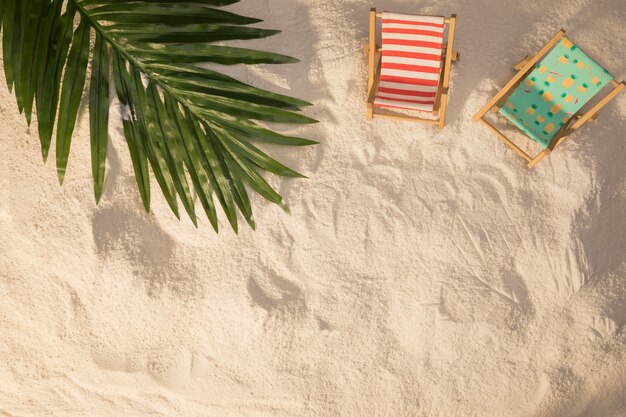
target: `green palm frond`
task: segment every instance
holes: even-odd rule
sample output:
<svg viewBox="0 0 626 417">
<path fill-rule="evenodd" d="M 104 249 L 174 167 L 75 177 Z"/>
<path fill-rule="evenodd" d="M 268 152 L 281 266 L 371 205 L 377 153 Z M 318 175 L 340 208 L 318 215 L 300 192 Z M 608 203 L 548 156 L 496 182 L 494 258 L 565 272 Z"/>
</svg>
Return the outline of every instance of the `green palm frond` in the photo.
<svg viewBox="0 0 626 417">
<path fill-rule="evenodd" d="M 141 199 L 146 210 L 150 209 L 150 169 L 173 212 L 179 217 L 178 200 L 192 220 L 197 225 L 193 193 L 195 193 L 213 227 L 218 230 L 216 199 L 234 230 L 238 229 L 237 215 L 239 211 L 250 226 L 255 227 L 248 191 L 253 190 L 268 200 L 286 208 L 282 198 L 260 174 L 264 171 L 287 178 L 303 176 L 271 158 L 253 143 L 262 142 L 293 146 L 312 145 L 315 141 L 283 135 L 262 126 L 258 122 L 311 123 L 316 121 L 298 112 L 310 103 L 254 87 L 216 71 L 194 65 L 200 63 L 228 65 L 239 64 L 279 64 L 297 62 L 294 58 L 273 53 L 222 45 L 222 41 L 264 38 L 279 32 L 248 26 L 261 21 L 215 8 L 235 3 L 240 0 L 142 0 L 0 0 L 0 26 L 3 38 L 4 69 L 9 89 L 14 91 L 19 111 L 24 113 L 28 123 L 36 112 L 43 159 L 47 158 L 55 131 L 56 168 L 60 182 L 64 179 L 74 129 L 91 58 L 88 102 L 89 106 L 92 167 L 96 203 L 100 200 L 105 176 L 109 110 L 109 88 L 111 79 L 122 107 L 123 126 Z M 96 42 L 91 46 L 92 33 Z"/>
</svg>

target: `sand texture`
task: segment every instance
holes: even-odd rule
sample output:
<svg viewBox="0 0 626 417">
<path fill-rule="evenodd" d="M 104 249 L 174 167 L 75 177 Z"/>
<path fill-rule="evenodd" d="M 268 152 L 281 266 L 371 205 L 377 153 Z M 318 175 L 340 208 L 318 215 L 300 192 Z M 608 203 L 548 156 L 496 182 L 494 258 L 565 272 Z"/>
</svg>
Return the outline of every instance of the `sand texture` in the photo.
<svg viewBox="0 0 626 417">
<path fill-rule="evenodd" d="M 471 117 L 514 74 L 512 66 L 547 42 L 561 28 L 620 80 L 626 78 L 626 3 L 622 0 L 534 1 L 484 1 L 245 0 L 227 9 L 265 19 L 261 27 L 283 29 L 283 34 L 245 44 L 299 57 L 300 64 L 227 70 L 245 81 L 314 102 L 307 114 L 322 123 L 280 130 L 319 140 L 320 146 L 294 149 L 272 148 L 272 155 L 311 178 L 307 180 L 270 179 L 291 206 L 291 215 L 254 195 L 256 233 L 245 227 L 235 236 L 222 215 L 219 236 L 204 218 L 196 230 L 188 219 L 175 220 L 153 179 L 153 213 L 143 212 L 122 130 L 117 99 L 112 104 L 107 176 L 101 205 L 94 204 L 91 175 L 87 107 L 81 109 L 64 186 L 58 185 L 53 160 L 42 164 L 35 122 L 29 129 L 1 75 L 0 80 L 0 416 L 166 416 L 541 417 L 625 417 L 626 408 L 626 93 L 605 108 L 597 121 L 576 133 L 532 172 L 519 157 Z M 365 120 L 367 14 L 371 6 L 408 13 L 458 15 L 456 46 L 462 61 L 453 67 L 447 127 L 442 131 L 419 124 Z"/>
</svg>

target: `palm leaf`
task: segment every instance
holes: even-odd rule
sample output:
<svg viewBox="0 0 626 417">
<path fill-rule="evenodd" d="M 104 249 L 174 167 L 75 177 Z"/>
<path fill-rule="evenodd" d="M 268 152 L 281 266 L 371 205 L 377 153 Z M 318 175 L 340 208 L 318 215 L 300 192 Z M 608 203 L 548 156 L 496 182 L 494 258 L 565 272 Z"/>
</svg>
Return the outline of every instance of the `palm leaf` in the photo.
<svg viewBox="0 0 626 417">
<path fill-rule="evenodd" d="M 283 135 L 258 124 L 263 122 L 303 124 L 317 122 L 299 113 L 309 102 L 250 86 L 213 69 L 198 67 L 196 63 L 219 65 L 248 64 L 278 64 L 296 62 L 294 58 L 274 53 L 223 45 L 223 41 L 257 39 L 274 35 L 280 32 L 248 26 L 261 21 L 219 9 L 239 0 L 132 0 L 0 0 L 0 28 L 3 38 L 4 69 L 9 89 L 15 93 L 18 108 L 30 123 L 34 109 L 37 115 L 42 154 L 46 160 L 56 130 L 55 142 L 57 171 L 61 184 L 65 176 L 71 148 L 71 142 L 85 85 L 89 79 L 88 96 L 92 169 L 96 202 L 100 201 L 104 184 L 108 141 L 109 87 L 112 81 L 121 106 L 123 127 L 140 196 L 146 211 L 150 210 L 150 170 L 154 176 L 169 206 L 178 218 L 180 202 L 193 223 L 197 225 L 195 194 L 214 229 L 218 230 L 217 200 L 232 228 L 237 232 L 239 213 L 253 229 L 255 225 L 249 190 L 286 209 L 283 199 L 264 178 L 263 172 L 285 177 L 304 177 L 272 158 L 253 143 L 262 142 L 293 146 L 313 145 L 316 141 Z M 91 34 L 95 34 L 95 43 L 90 45 Z M 87 74 L 91 57 L 91 75 Z"/>
</svg>

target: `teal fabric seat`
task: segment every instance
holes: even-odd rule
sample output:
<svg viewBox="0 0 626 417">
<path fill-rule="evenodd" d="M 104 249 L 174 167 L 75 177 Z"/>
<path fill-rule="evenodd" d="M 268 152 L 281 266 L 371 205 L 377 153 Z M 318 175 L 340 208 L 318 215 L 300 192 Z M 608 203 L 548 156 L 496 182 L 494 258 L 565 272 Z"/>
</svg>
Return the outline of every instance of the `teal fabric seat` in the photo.
<svg viewBox="0 0 626 417">
<path fill-rule="evenodd" d="M 535 68 L 514 91 L 501 108 L 499 112 L 544 148 L 548 147 L 552 139 L 562 126 L 605 86 L 613 79 L 612 75 L 593 60 L 568 38 L 563 38 L 538 64 Z"/>
</svg>

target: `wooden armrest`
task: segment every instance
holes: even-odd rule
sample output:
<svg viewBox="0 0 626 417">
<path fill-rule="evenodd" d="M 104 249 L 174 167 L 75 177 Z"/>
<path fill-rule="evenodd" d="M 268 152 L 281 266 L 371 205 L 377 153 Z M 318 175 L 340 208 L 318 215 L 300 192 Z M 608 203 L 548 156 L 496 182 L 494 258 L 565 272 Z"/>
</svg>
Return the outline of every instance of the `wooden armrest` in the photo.
<svg viewBox="0 0 626 417">
<path fill-rule="evenodd" d="M 599 115 L 599 113 L 594 113 L 589 119 L 589 121 L 594 121 L 598 119 Z M 582 114 L 578 114 L 576 117 L 577 120 L 581 118 L 583 116 Z"/>
<path fill-rule="evenodd" d="M 530 54 L 529 56 L 528 54 L 526 57 L 522 59 L 519 63 L 514 66 L 514 69 L 517 71 L 521 70 L 528 62 L 531 58 Z"/>
</svg>

